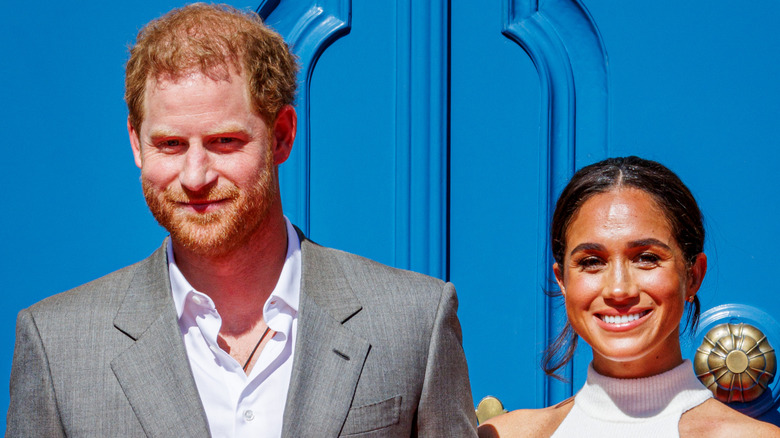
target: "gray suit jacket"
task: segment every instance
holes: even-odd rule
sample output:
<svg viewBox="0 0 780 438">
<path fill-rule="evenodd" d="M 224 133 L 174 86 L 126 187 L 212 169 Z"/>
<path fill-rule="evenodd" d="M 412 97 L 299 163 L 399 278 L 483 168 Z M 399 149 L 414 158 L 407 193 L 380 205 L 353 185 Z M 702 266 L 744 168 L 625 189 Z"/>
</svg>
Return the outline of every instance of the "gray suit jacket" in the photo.
<svg viewBox="0 0 780 438">
<path fill-rule="evenodd" d="M 475 437 L 475 418 L 457 316 L 457 301 L 453 285 L 415 273 L 393 269 L 354 255 L 320 246 L 302 238 L 302 278 L 297 341 L 283 423 L 283 437 Z M 19 313 L 10 388 L 11 395 L 6 437 L 209 437 L 207 421 L 190 368 L 171 295 L 164 245 L 145 260 L 70 291 L 46 299 Z"/>
</svg>

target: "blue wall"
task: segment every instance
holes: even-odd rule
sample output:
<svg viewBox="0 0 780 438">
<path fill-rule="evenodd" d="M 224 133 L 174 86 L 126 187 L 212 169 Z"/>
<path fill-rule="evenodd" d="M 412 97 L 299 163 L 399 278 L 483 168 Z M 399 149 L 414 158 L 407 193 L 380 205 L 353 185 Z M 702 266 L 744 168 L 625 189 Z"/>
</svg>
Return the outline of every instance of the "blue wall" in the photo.
<svg viewBox="0 0 780 438">
<path fill-rule="evenodd" d="M 555 0 L 496 0 L 488 3 L 463 0 L 318 0 L 323 16 L 304 15 L 312 0 L 262 1 L 276 8 L 268 20 L 293 42 L 304 63 L 298 107 L 303 121 L 291 161 L 281 168 L 286 213 L 321 243 L 455 281 L 459 291 L 464 340 L 476 400 L 491 392 L 505 400 L 509 409 L 540 406 L 568 395 L 573 386 L 551 384 L 539 375 L 538 355 L 551 331 L 550 323 L 561 311 L 542 298 L 550 265 L 545 244 L 549 203 L 573 169 L 610 155 L 636 154 L 661 161 L 677 171 L 699 199 L 708 222 L 710 270 L 701 292 L 704 309 L 737 302 L 780 314 L 770 237 L 778 233 L 780 145 L 775 137 L 780 92 L 775 23 L 780 16 L 776 2 L 760 1 L 745 10 L 725 2 L 678 3 L 587 1 Z M 166 235 L 147 211 L 126 136 L 122 73 L 128 47 L 140 26 L 183 2 L 146 0 L 130 4 L 110 2 L 51 3 L 4 2 L 0 22 L 0 88 L 3 99 L 0 121 L 4 165 L 0 176 L 7 208 L 0 221 L 0 274 L 4 303 L 0 323 L 0 412 L 6 412 L 16 313 L 22 308 L 146 257 Z M 580 385 L 590 353 L 584 348 L 575 361 L 574 388 Z M 260 2 L 230 3 L 242 8 L 255 9 Z M 297 26 L 302 15 L 313 20 Z"/>
<path fill-rule="evenodd" d="M 8 404 L 8 384 L 14 340 L 15 317 L 18 311 L 50 295 L 76 286 L 141 259 L 159 246 L 165 234 L 148 212 L 141 191 L 126 132 L 126 109 L 123 99 L 124 66 L 128 49 L 141 25 L 171 9 L 186 4 L 181 1 L 146 0 L 131 2 L 84 1 L 72 2 L 4 1 L 0 21 L 0 83 L 2 102 L 0 110 L 0 132 L 2 155 L 0 177 L 5 207 L 0 219 L 0 288 L 3 299 L 0 309 L 0 428 L 5 429 L 5 414 Z M 257 2 L 231 2 L 235 7 L 255 9 Z"/>
</svg>

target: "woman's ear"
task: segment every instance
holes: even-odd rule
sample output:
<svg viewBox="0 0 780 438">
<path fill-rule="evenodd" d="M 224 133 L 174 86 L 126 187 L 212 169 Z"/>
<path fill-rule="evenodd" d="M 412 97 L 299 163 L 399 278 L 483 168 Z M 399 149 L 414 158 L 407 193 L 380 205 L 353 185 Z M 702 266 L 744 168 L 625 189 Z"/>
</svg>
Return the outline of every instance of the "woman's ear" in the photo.
<svg viewBox="0 0 780 438">
<path fill-rule="evenodd" d="M 694 296 L 701 286 L 707 270 L 707 256 L 703 253 L 699 253 L 689 269 L 687 296 Z"/>
<path fill-rule="evenodd" d="M 553 266 L 553 269 L 557 284 L 558 284 L 562 294 L 565 298 L 566 293 L 563 278 L 563 272 L 559 264 L 555 263 Z"/>
</svg>

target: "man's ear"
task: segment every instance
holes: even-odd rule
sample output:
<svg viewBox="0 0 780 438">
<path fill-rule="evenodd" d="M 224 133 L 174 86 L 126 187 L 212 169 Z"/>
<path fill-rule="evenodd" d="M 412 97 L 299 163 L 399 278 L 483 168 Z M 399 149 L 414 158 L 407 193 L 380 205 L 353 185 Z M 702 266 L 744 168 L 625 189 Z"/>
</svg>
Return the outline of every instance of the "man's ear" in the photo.
<svg viewBox="0 0 780 438">
<path fill-rule="evenodd" d="M 559 264 L 554 262 L 553 269 L 557 284 L 558 284 L 561 291 L 564 297 L 565 297 L 566 293 L 563 278 L 563 272 Z"/>
<path fill-rule="evenodd" d="M 290 155 L 296 134 L 297 124 L 297 115 L 295 109 L 290 105 L 286 105 L 279 110 L 273 128 L 273 156 L 275 165 L 279 165 L 286 161 Z"/>
<path fill-rule="evenodd" d="M 138 168 L 142 168 L 143 160 L 142 160 L 140 140 L 139 132 L 133 127 L 128 116 L 127 127 L 132 150 L 134 155 L 135 163 Z"/>
</svg>

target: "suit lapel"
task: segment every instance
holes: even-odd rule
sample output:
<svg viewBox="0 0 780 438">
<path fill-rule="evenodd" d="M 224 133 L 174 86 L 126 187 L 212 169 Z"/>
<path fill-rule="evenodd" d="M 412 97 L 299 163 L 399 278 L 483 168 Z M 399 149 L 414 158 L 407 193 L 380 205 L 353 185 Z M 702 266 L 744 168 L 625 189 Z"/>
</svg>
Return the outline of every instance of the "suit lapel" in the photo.
<svg viewBox="0 0 780 438">
<path fill-rule="evenodd" d="M 361 305 L 354 294 L 338 261 L 324 249 L 301 236 L 302 260 L 302 277 L 297 336 L 292 375 L 285 410 L 282 436 L 287 437 L 312 436 L 336 436 L 341 429 L 348 413 L 366 357 L 371 345 L 342 325 L 361 310 Z"/>
<path fill-rule="evenodd" d="M 112 369 L 147 436 L 209 436 L 208 424 L 192 374 L 177 322 L 177 317 L 171 296 L 166 253 L 167 239 L 162 247 L 138 266 L 114 322 L 115 327 L 135 340 L 134 344 L 119 355 L 111 363 Z"/>
</svg>

